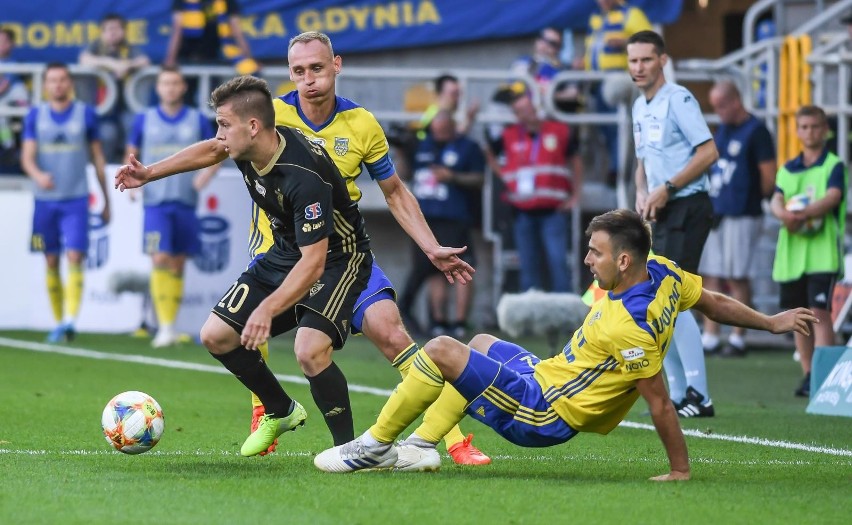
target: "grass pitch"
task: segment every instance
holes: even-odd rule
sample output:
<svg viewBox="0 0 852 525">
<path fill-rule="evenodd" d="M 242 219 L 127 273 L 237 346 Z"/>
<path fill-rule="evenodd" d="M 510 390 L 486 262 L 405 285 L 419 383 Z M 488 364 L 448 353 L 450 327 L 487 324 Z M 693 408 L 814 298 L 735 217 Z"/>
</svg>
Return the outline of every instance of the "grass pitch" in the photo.
<svg viewBox="0 0 852 525">
<path fill-rule="evenodd" d="M 667 471 L 666 456 L 641 399 L 628 417 L 628 424 L 605 436 L 582 434 L 563 446 L 529 450 L 513 446 L 476 421 L 463 421 L 462 430 L 476 433 L 475 443 L 495 460 L 489 467 L 457 468 L 446 455 L 439 474 L 368 472 L 346 475 L 328 475 L 315 470 L 311 458 L 332 443 L 305 383 L 288 382 L 302 378 L 292 354 L 292 336 L 282 336 L 272 343 L 272 369 L 287 376 L 284 387 L 309 410 L 307 425 L 281 437 L 278 452 L 268 457 L 241 458 L 237 450 L 248 432 L 250 412 L 248 392 L 199 346 L 152 350 L 148 341 L 121 336 L 81 334 L 73 344 L 57 348 L 40 345 L 43 333 L 1 332 L 0 347 L 0 523 L 87 523 L 106 522 L 185 523 L 415 523 L 419 524 L 622 523 L 847 523 L 852 505 L 852 419 L 805 415 L 806 401 L 791 396 L 801 373 L 789 350 L 764 349 L 739 360 L 707 360 L 717 418 L 682 421 L 691 455 L 693 480 L 685 483 L 652 484 L 647 478 Z M 112 396 L 124 390 L 141 390 L 155 397 L 165 412 L 166 430 L 161 442 L 149 453 L 129 457 L 112 450 L 100 434 L 101 409 Z M 365 338 L 353 338 L 336 357 L 352 388 L 352 401 L 357 433 L 370 425 L 399 377 Z M 547 354 L 544 342 L 522 341 L 531 350 Z"/>
</svg>

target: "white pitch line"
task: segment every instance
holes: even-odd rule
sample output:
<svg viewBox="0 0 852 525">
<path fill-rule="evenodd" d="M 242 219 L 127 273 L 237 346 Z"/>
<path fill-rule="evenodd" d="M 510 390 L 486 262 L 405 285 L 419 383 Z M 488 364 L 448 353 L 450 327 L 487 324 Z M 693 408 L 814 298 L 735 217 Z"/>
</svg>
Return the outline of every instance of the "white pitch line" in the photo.
<svg viewBox="0 0 852 525">
<path fill-rule="evenodd" d="M 109 360 L 134 363 L 176 369 L 190 370 L 230 375 L 228 371 L 221 366 L 201 364 L 175 360 L 128 354 L 116 354 L 85 349 L 40 343 L 0 337 L 0 347 L 4 346 L 17 349 L 66 355 L 101 360 Z M 809 445 L 778 440 L 721 434 L 708 434 L 697 430 L 683 429 L 684 435 L 695 437 L 777 448 L 789 449 L 838 456 L 852 457 L 852 450 Z M 384 397 L 388 397 L 393 391 L 368 386 L 349 384 L 348 387 L 350 391 Z M 274 375 L 281 382 L 307 385 L 307 380 L 303 377 L 281 374 Z M 630 428 L 655 431 L 654 425 L 626 421 L 622 421 L 619 426 Z"/>
<path fill-rule="evenodd" d="M 231 375 L 228 370 L 218 365 L 211 365 L 129 354 L 119 354 L 34 342 L 17 340 L 0 336 L 0 345 L 18 349 L 40 352 L 50 353 L 101 360 L 107 360 L 157 366 L 168 368 L 189 370 L 227 375 Z M 349 390 L 354 392 L 371 394 L 387 398 L 393 391 L 366 386 L 349 384 Z M 309 384 L 306 378 L 297 376 L 282 374 L 274 374 L 280 382 L 305 385 Z"/>
<path fill-rule="evenodd" d="M 580 461 L 593 461 L 597 463 L 624 463 L 623 458 L 585 454 L 575 455 L 520 455 L 496 455 L 491 457 L 495 460 L 502 461 L 553 461 L 561 463 Z M 53 456 L 123 456 L 120 452 L 111 449 L 97 450 L 80 449 L 62 450 L 30 449 L 16 449 L 0 448 L 0 456 L 5 455 L 44 457 Z M 713 458 L 691 457 L 690 462 L 694 464 L 725 465 L 754 466 L 806 466 L 819 464 L 811 461 L 799 460 L 729 460 Z M 156 450 L 144 453 L 144 457 L 229 457 L 242 458 L 238 452 L 233 450 L 186 450 L 164 451 Z M 315 453 L 306 451 L 282 450 L 277 450 L 272 457 L 290 457 L 295 458 L 314 457 Z M 652 458 L 631 458 L 627 463 L 659 463 L 660 459 Z M 834 461 L 828 464 L 843 466 L 852 466 L 852 462 L 844 461 Z M 450 461 L 448 454 L 442 454 L 443 459 Z"/>
</svg>

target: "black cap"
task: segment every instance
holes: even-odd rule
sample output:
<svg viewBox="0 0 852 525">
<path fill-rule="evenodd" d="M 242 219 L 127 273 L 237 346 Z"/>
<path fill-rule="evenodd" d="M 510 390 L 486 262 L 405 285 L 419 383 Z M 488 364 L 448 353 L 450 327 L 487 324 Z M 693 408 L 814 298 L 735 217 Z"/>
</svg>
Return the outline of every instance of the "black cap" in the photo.
<svg viewBox="0 0 852 525">
<path fill-rule="evenodd" d="M 493 97 L 494 102 L 506 104 L 510 104 L 521 98 L 529 95 L 529 88 L 525 82 L 517 80 L 507 84 L 501 84 L 498 88 Z"/>
</svg>

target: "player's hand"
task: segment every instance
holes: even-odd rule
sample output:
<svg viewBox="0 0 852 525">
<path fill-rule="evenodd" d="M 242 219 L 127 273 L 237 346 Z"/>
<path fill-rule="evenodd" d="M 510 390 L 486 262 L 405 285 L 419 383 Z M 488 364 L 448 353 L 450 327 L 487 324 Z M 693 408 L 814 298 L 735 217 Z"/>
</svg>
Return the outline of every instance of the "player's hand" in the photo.
<svg viewBox="0 0 852 525">
<path fill-rule="evenodd" d="M 652 481 L 685 481 L 690 479 L 690 472 L 675 471 L 671 471 L 670 473 L 650 478 L 648 478 Z"/>
<path fill-rule="evenodd" d="M 137 188 L 142 186 L 148 180 L 152 173 L 150 169 L 142 164 L 134 155 L 130 155 L 128 159 L 128 163 L 120 167 L 116 173 L 115 178 L 115 188 L 122 192 L 126 189 Z"/>
<path fill-rule="evenodd" d="M 819 321 L 811 310 L 804 308 L 797 308 L 779 313 L 771 317 L 771 326 L 770 331 L 775 334 L 784 333 L 794 331 L 806 336 L 810 335 L 811 329 L 811 323 L 818 323 Z"/>
<path fill-rule="evenodd" d="M 111 218 L 111 214 L 109 205 L 107 204 L 106 204 L 103 209 L 101 213 L 101 217 L 104 225 L 110 224 L 109 223 Z"/>
<path fill-rule="evenodd" d="M 796 232 L 800 230 L 804 224 L 807 218 L 801 211 L 793 211 L 785 210 L 780 219 L 784 227 L 791 232 Z"/>
<path fill-rule="evenodd" d="M 448 182 L 452 180 L 453 176 L 452 170 L 445 166 L 441 165 L 434 164 L 429 167 L 436 180 L 440 182 Z"/>
<path fill-rule="evenodd" d="M 241 334 L 241 344 L 246 348 L 250 350 L 257 350 L 260 345 L 268 340 L 270 335 L 272 318 L 271 311 L 262 303 L 251 313 Z"/>
<path fill-rule="evenodd" d="M 42 189 L 46 190 L 50 190 L 54 189 L 55 185 L 54 186 L 53 178 L 51 174 L 46 172 L 41 172 L 35 179 L 36 184 Z"/>
<path fill-rule="evenodd" d="M 466 284 L 472 280 L 472 274 L 476 272 L 473 267 L 458 257 L 467 250 L 466 246 L 460 248 L 446 247 L 440 246 L 435 252 L 426 254 L 434 265 L 444 274 L 448 281 L 452 284 L 457 281 L 461 284 Z"/>
<path fill-rule="evenodd" d="M 647 197 L 642 215 L 644 219 L 651 221 L 657 220 L 658 212 L 664 208 L 668 201 L 669 194 L 665 186 L 661 186 L 650 193 Z"/>
</svg>

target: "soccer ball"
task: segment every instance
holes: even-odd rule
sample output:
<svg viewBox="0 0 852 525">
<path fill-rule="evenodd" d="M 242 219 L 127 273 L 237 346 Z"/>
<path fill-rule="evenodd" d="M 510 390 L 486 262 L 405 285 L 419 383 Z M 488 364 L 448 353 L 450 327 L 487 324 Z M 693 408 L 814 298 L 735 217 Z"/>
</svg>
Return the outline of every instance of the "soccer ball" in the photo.
<svg viewBox="0 0 852 525">
<path fill-rule="evenodd" d="M 164 417 L 160 405 L 150 395 L 137 391 L 127 391 L 117 395 L 108 402 L 102 414 L 102 426 L 106 441 L 120 452 L 133 455 L 140 454 L 149 450 L 158 443 L 164 430 Z"/>
<path fill-rule="evenodd" d="M 786 202 L 785 206 L 788 211 L 801 211 L 810 204 L 811 199 L 809 195 L 805 194 L 799 194 L 793 196 Z M 799 230 L 794 232 L 805 235 L 813 235 L 821 230 L 823 223 L 823 217 L 818 218 L 811 218 L 807 219 Z"/>
</svg>

